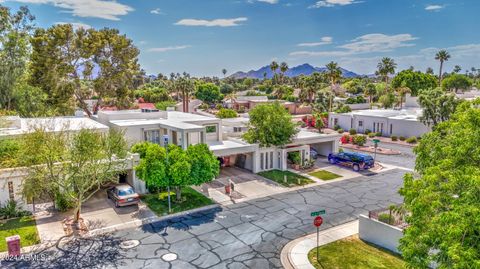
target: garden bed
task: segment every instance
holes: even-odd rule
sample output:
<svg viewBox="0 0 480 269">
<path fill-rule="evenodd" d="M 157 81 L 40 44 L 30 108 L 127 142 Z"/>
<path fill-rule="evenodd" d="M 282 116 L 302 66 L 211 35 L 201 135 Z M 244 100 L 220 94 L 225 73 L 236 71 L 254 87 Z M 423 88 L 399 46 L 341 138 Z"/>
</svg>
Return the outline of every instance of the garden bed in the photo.
<svg viewBox="0 0 480 269">
<path fill-rule="evenodd" d="M 336 179 L 341 177 L 343 176 L 324 170 L 318 170 L 316 171 L 315 171 L 308 173 L 309 175 L 325 181 Z"/>
<path fill-rule="evenodd" d="M 9 219 L 0 221 L 0 252 L 7 251 L 7 247 L 5 239 L 7 237 L 15 235 L 19 235 L 20 237 L 21 247 L 24 247 L 34 245 L 40 243 L 40 241 L 37 230 L 36 226 L 36 222 L 32 216 L 25 216 L 25 217 Z"/>
<path fill-rule="evenodd" d="M 394 253 L 374 245 L 370 244 L 358 239 L 358 236 L 354 236 L 339 240 L 320 247 L 312 249 L 308 254 L 308 258 L 311 264 L 316 268 L 343 269 L 351 268 L 362 269 L 396 269 L 405 268 L 404 262 L 400 256 Z M 317 261 L 316 255 L 319 248 L 320 264 Z"/>
<path fill-rule="evenodd" d="M 276 182 L 284 186 L 288 187 L 297 186 L 301 186 L 309 184 L 314 183 L 314 181 L 310 179 L 295 173 L 288 171 L 272 170 L 270 171 L 266 171 L 258 173 L 261 176 Z M 286 175 L 287 179 L 286 183 L 284 179 Z"/>
<path fill-rule="evenodd" d="M 176 201 L 176 197 L 175 192 L 171 191 L 170 193 L 171 197 L 171 202 L 172 214 L 206 206 L 214 204 L 214 202 L 209 198 L 198 192 L 192 188 L 188 187 L 184 187 L 182 190 L 182 199 L 180 202 Z M 154 212 L 159 216 L 168 215 L 168 192 L 162 192 L 160 193 L 148 194 L 141 197 L 142 201 Z"/>
</svg>

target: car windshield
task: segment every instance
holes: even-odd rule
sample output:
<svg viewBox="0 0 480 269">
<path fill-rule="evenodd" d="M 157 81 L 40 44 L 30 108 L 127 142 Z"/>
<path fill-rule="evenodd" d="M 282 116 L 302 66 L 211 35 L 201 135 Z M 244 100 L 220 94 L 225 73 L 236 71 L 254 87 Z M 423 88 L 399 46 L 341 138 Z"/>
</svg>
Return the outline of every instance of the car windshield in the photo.
<svg viewBox="0 0 480 269">
<path fill-rule="evenodd" d="M 134 194 L 134 192 L 132 188 L 125 188 L 127 189 L 122 189 L 118 190 L 118 195 L 123 196 Z"/>
</svg>

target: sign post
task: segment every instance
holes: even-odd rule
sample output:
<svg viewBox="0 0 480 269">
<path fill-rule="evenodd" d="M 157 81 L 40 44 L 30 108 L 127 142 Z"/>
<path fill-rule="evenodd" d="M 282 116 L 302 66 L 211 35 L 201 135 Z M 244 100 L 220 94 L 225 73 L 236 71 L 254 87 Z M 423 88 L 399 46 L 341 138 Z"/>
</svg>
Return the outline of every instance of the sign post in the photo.
<svg viewBox="0 0 480 269">
<path fill-rule="evenodd" d="M 376 159 L 376 154 L 378 146 L 378 145 L 380 142 L 380 140 L 378 139 L 373 139 L 374 147 L 375 148 L 374 155 L 374 164 Z"/>
<path fill-rule="evenodd" d="M 316 226 L 317 230 L 317 253 L 316 251 L 317 257 L 317 262 L 320 263 L 319 260 L 319 228 L 322 224 L 323 222 L 323 218 L 320 216 L 316 216 L 314 220 L 314 226 Z"/>
</svg>

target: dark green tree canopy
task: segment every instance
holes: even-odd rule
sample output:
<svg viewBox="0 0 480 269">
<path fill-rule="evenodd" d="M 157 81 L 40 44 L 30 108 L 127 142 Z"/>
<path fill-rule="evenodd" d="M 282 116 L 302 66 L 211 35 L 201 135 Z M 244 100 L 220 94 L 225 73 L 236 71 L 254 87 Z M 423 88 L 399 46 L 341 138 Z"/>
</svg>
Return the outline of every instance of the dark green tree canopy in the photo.
<svg viewBox="0 0 480 269">
<path fill-rule="evenodd" d="M 396 75 L 392 81 L 392 88 L 408 87 L 411 91 L 412 96 L 417 96 L 421 90 L 427 90 L 431 89 L 436 88 L 438 84 L 437 79 L 434 75 L 428 74 L 423 73 L 419 71 L 403 70 Z"/>
<path fill-rule="evenodd" d="M 459 105 L 456 111 L 449 120 L 438 124 L 433 132 L 425 134 L 422 138 L 419 145 L 414 150 L 417 156 L 416 163 L 416 169 L 420 174 L 419 179 L 410 174 L 406 175 L 403 187 L 400 192 L 404 197 L 405 207 L 412 214 L 406 217 L 410 226 L 406 229 L 400 247 L 403 257 L 411 268 L 426 268 L 433 262 L 437 264 L 439 268 L 476 268 L 480 266 L 480 166 L 480 149 L 477 144 L 480 139 L 480 116 L 479 101 L 472 102 L 465 102 Z"/>
<path fill-rule="evenodd" d="M 200 100 L 207 103 L 212 104 L 222 100 L 224 96 L 220 93 L 220 89 L 219 87 L 212 83 L 198 83 L 197 87 L 196 85 L 196 90 L 195 97 Z"/>
<path fill-rule="evenodd" d="M 459 102 L 453 94 L 444 92 L 441 88 L 436 88 L 434 89 L 421 91 L 418 97 L 418 101 L 423 110 L 423 113 L 420 119 L 426 125 L 434 127 L 439 123 L 448 120 L 450 116 L 455 110 Z"/>
<path fill-rule="evenodd" d="M 243 137 L 248 143 L 258 143 L 262 146 L 266 147 L 273 146 L 283 146 L 291 142 L 292 139 L 297 132 L 295 125 L 292 121 L 292 117 L 286 109 L 279 103 L 275 102 L 276 103 L 258 105 L 249 112 L 250 118 L 249 128 Z"/>
</svg>

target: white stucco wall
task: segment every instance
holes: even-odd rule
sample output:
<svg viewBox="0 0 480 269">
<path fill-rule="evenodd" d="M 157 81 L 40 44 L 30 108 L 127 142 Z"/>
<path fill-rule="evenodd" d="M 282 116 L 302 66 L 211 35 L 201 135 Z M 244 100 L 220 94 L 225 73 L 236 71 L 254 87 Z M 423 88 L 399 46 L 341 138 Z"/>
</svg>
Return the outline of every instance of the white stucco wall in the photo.
<svg viewBox="0 0 480 269">
<path fill-rule="evenodd" d="M 329 156 L 327 155 L 331 153 L 339 150 L 335 148 L 335 142 L 323 142 L 325 143 L 321 143 L 311 144 L 310 146 L 315 149 L 318 153 L 319 154 L 325 156 Z"/>
<path fill-rule="evenodd" d="M 359 218 L 359 238 L 366 241 L 382 247 L 397 253 L 401 253 L 398 248 L 399 244 L 399 240 L 403 237 L 403 232 L 401 229 L 367 217 L 368 216 L 360 215 Z"/>
</svg>

